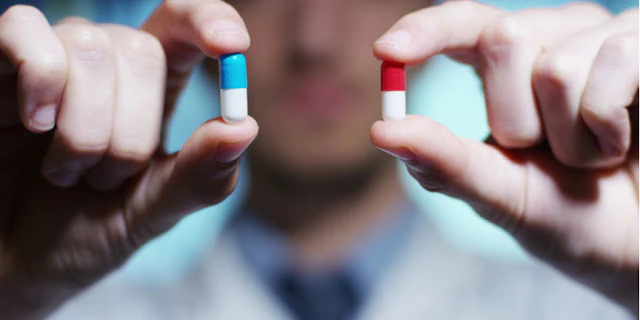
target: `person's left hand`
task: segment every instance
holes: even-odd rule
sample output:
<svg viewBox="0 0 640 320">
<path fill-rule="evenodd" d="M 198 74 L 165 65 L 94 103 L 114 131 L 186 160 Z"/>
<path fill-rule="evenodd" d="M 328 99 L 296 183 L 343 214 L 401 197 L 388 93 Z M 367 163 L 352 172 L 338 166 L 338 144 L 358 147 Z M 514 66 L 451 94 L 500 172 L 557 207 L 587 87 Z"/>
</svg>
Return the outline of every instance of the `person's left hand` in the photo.
<svg viewBox="0 0 640 320">
<path fill-rule="evenodd" d="M 483 217 L 507 230 L 528 251 L 570 276 L 602 293 L 637 314 L 638 310 L 638 112 L 638 9 L 631 10 L 614 17 L 604 9 L 591 4 L 579 4 L 553 9 L 535 9 L 511 13 L 473 2 L 455 1 L 413 13 L 403 18 L 374 44 L 374 53 L 380 59 L 415 65 L 441 52 L 475 67 L 483 81 L 491 135 L 484 143 L 459 137 L 428 117 L 410 116 L 401 121 L 374 123 L 370 136 L 376 146 L 404 161 L 410 173 L 425 189 L 446 194 L 466 201 Z"/>
</svg>

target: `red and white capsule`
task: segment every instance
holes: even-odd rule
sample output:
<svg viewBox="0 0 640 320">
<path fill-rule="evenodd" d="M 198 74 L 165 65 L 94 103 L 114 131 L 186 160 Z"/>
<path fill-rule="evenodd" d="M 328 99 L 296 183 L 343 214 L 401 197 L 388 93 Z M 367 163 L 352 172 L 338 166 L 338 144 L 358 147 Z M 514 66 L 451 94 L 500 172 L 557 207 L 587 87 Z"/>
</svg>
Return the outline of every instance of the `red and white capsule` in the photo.
<svg viewBox="0 0 640 320">
<path fill-rule="evenodd" d="M 402 120 L 406 115 L 406 78 L 405 65 L 396 62 L 384 61 L 381 67 L 381 80 L 382 102 L 382 113 L 383 119 L 387 121 L 394 120 Z"/>
</svg>

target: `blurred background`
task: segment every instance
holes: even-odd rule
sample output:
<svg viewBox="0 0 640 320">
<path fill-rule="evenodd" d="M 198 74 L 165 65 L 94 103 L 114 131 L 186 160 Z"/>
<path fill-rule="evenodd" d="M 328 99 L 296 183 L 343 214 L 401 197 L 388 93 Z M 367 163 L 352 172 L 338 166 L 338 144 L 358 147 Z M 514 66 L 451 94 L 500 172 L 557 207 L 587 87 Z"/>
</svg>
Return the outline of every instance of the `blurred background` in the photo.
<svg viewBox="0 0 640 320">
<path fill-rule="evenodd" d="M 423 68 L 409 84 L 409 107 L 411 113 L 423 114 L 443 123 L 458 135 L 479 140 L 484 139 L 488 133 L 481 83 L 470 68 L 454 62 L 444 57 L 435 57 L 428 68 Z M 203 210 L 188 217 L 164 236 L 153 241 L 140 250 L 116 276 L 121 280 L 152 281 L 158 277 L 172 277 L 190 266 L 192 262 L 207 246 L 241 196 L 246 182 L 241 180 L 236 192 L 222 204 Z M 405 174 L 405 183 L 415 201 L 423 207 L 453 244 L 491 259 L 517 260 L 528 264 L 527 258 L 520 249 L 506 234 L 477 217 L 464 203 L 424 191 Z M 0 1 L 0 8 L 3 12 L 13 4 L 28 4 L 36 6 L 45 12 L 51 23 L 66 16 L 78 15 L 97 22 L 108 22 L 139 26 L 161 1 L 157 0 L 60 0 Z M 217 85 L 208 78 L 203 69 L 199 69 L 193 74 L 189 85 L 181 98 L 179 108 L 172 121 L 168 138 L 168 148 L 173 151 L 178 150 L 195 129 L 206 120 L 219 115 Z M 561 0 L 493 0 L 484 2 L 512 11 L 529 7 L 561 5 L 573 1 Z M 638 2 L 631 0 L 594 0 L 616 13 L 628 8 L 638 6 Z"/>
</svg>

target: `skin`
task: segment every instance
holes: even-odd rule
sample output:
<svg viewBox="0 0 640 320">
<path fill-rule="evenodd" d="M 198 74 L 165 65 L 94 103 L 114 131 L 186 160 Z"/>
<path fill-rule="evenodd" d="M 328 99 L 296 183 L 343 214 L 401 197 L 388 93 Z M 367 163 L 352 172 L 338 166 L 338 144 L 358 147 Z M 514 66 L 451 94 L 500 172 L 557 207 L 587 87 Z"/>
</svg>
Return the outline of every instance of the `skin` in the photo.
<svg viewBox="0 0 640 320">
<path fill-rule="evenodd" d="M 406 162 L 409 172 L 427 189 L 467 200 L 482 216 L 511 232 L 530 252 L 638 314 L 638 155 L 636 122 L 629 122 L 628 109 L 637 120 L 637 10 L 617 17 L 591 5 L 508 13 L 486 6 L 462 1 L 417 11 L 402 18 L 416 3 L 407 1 L 403 11 L 386 10 L 399 1 L 368 3 L 355 11 L 356 1 L 298 1 L 292 10 L 290 1 L 276 0 L 261 12 L 249 7 L 265 5 L 260 2 L 237 4 L 254 38 L 254 51 L 247 51 L 250 73 L 251 111 L 264 129 L 250 152 L 255 185 L 248 203 L 288 233 L 303 253 L 319 246 L 320 240 L 297 241 L 296 230 L 312 230 L 316 239 L 323 239 L 340 220 L 326 212 L 343 212 L 348 234 L 361 232 L 358 221 L 377 220 L 361 214 L 390 204 L 400 193 L 372 205 L 371 197 L 396 189 L 397 175 L 388 169 L 394 164 L 365 144 L 368 126 L 378 118 L 379 92 L 372 87 L 379 65 L 371 57 L 371 42 L 391 24 L 390 32 L 373 44 L 375 57 L 414 65 L 442 52 L 474 66 L 483 80 L 492 135 L 486 143 L 464 140 L 428 118 L 415 116 L 396 122 L 375 122 L 369 133 L 374 145 Z M 64 21 L 52 28 L 37 10 L 23 6 L 11 8 L 0 17 L 0 40 L 3 104 L 0 108 L 1 180 L 8 187 L 0 199 L 0 309 L 14 319 L 37 319 L 118 266 L 142 244 L 165 231 L 186 214 L 223 200 L 235 187 L 238 157 L 257 135 L 257 123 L 251 118 L 238 125 L 228 125 L 216 118 L 202 125 L 176 155 L 166 155 L 160 147 L 165 122 L 192 67 L 204 58 L 248 49 L 249 35 L 239 14 L 224 2 L 204 0 L 180 1 L 165 1 L 139 31 L 119 26 L 96 25 L 77 19 Z M 334 31 L 318 18 L 350 12 L 353 20 L 376 14 L 374 7 L 390 14 L 379 17 L 380 29 Z M 349 202 L 326 190 L 341 176 L 362 170 L 378 172 L 366 183 L 356 184 Z M 300 23 L 289 38 L 269 33 L 266 23 L 281 32 L 293 32 L 278 23 Z M 327 83 L 327 77 L 349 87 L 353 93 L 343 96 Z M 323 217 L 319 226 L 311 229 L 294 216 Z M 325 256 L 339 256 L 334 248 L 349 242 L 348 237 L 325 246 Z M 318 92 L 332 92 L 324 106 L 312 107 Z M 315 210 L 301 210 L 324 199 L 337 200 Z M 300 189 L 301 200 L 293 201 L 282 190 Z M 325 112 L 323 107 L 342 103 L 352 107 Z M 330 264 L 332 259 L 304 259 L 315 265 Z M 358 31 L 370 37 L 368 46 L 353 35 Z M 276 20 L 282 9 L 295 16 Z M 339 46 L 352 40 L 353 52 Z M 277 185 L 269 191 L 267 181 Z"/>
<path fill-rule="evenodd" d="M 633 9 L 614 17 L 600 7 L 588 4 L 580 4 L 554 9 L 537 9 L 508 14 L 492 7 L 470 2 L 451 2 L 439 7 L 425 9 L 404 17 L 373 45 L 377 58 L 409 63 L 419 63 L 438 53 L 445 53 L 476 68 L 483 80 L 492 136 L 484 143 L 459 138 L 444 127 L 426 117 L 410 116 L 404 121 L 375 123 L 370 131 L 372 140 L 378 147 L 404 160 L 410 173 L 425 189 L 442 193 L 465 200 L 483 217 L 508 231 L 529 252 L 568 275 L 625 306 L 637 316 L 638 308 L 638 9 Z"/>
<path fill-rule="evenodd" d="M 392 219 L 395 212 L 392 207 L 405 199 L 394 159 L 376 149 L 369 141 L 369 126 L 380 118 L 380 103 L 379 80 L 380 64 L 371 53 L 371 44 L 391 25 L 405 14 L 428 5 L 430 1 L 416 0 L 366 2 L 334 0 L 317 0 L 295 1 L 265 0 L 231 2 L 243 18 L 253 39 L 251 48 L 246 52 L 248 70 L 250 114 L 260 123 L 261 131 L 248 152 L 251 185 L 247 203 L 249 209 L 280 230 L 287 237 L 300 268 L 326 269 L 340 263 L 353 243 L 369 232 Z"/>
<path fill-rule="evenodd" d="M 218 119 L 210 120 L 197 129 L 177 154 L 168 155 L 159 147 L 164 125 L 192 68 L 206 56 L 216 57 L 224 53 L 246 50 L 250 41 L 241 19 L 235 10 L 225 3 L 213 1 L 167 1 L 159 7 L 140 30 L 111 25 L 96 25 L 80 19 L 68 19 L 52 27 L 37 9 L 25 6 L 13 6 L 0 17 L 0 49 L 3 54 L 2 66 L 3 96 L 0 136 L 2 169 L 0 176 L 3 187 L 0 208 L 0 310 L 11 319 L 40 319 L 63 302 L 120 265 L 140 246 L 167 230 L 188 213 L 224 200 L 236 185 L 238 159 L 257 134 L 258 126 L 252 117 L 237 125 L 229 125 Z M 41 109 L 52 104 L 57 112 L 53 113 Z"/>
</svg>

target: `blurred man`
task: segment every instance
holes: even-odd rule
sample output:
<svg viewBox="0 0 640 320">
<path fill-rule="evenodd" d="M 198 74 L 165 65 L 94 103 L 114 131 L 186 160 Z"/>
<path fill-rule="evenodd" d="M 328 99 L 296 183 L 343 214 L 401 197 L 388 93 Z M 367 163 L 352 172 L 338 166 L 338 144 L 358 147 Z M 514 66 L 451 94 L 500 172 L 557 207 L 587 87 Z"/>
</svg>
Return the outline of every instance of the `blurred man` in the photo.
<svg viewBox="0 0 640 320">
<path fill-rule="evenodd" d="M 428 1 L 271 0 L 223 2 L 177 0 L 164 2 L 142 27 L 143 32 L 120 26 L 95 24 L 75 17 L 50 27 L 39 12 L 29 7 L 13 7 L 0 18 L 0 43 L 4 57 L 3 154 L 3 177 L 11 188 L 3 193 L 0 256 L 0 308 L 13 319 L 40 318 L 67 302 L 52 319 L 504 319 L 622 318 L 638 311 L 638 254 L 637 141 L 637 124 L 627 112 L 637 110 L 637 10 L 615 17 L 597 6 L 581 5 L 508 14 L 492 7 L 461 1 L 426 9 Z M 247 53 L 250 89 L 250 113 L 260 125 L 260 132 L 248 153 L 251 185 L 246 199 L 216 245 L 192 271 L 177 282 L 150 288 L 86 288 L 120 265 L 139 246 L 162 233 L 188 213 L 223 200 L 235 187 L 238 158 L 257 135 L 257 123 L 251 119 L 234 126 L 215 119 L 201 126 L 175 156 L 157 151 L 163 120 L 168 117 L 191 69 L 205 57 L 247 50 L 250 34 L 253 43 Z M 372 124 L 379 118 L 379 62 L 370 54 L 373 42 L 377 58 L 416 65 L 441 52 L 474 66 L 483 79 L 492 134 L 487 144 L 461 139 L 427 118 L 411 116 L 402 121 Z M 603 295 L 599 296 L 548 270 L 493 264 L 448 247 L 405 197 L 393 159 L 372 146 L 368 140 L 406 163 L 411 174 L 427 189 L 467 200 L 481 215 L 512 233 L 530 252 Z M 628 310 L 622 312 L 602 296 Z"/>
</svg>

